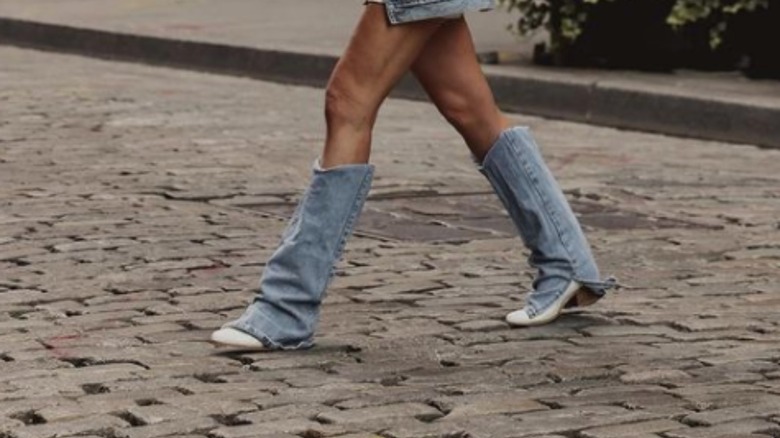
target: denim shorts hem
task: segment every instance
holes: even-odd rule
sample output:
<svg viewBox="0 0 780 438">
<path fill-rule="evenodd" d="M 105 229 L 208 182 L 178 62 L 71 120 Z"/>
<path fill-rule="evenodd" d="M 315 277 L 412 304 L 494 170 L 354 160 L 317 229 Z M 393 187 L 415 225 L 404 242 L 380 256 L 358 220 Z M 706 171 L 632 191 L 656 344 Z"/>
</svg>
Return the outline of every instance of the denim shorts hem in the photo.
<svg viewBox="0 0 780 438">
<path fill-rule="evenodd" d="M 400 24 L 431 19 L 442 18 L 450 18 L 472 11 L 487 11 L 495 8 L 495 0 L 450 0 L 410 2 L 395 2 L 390 0 L 385 3 L 388 18 L 391 24 Z"/>
</svg>

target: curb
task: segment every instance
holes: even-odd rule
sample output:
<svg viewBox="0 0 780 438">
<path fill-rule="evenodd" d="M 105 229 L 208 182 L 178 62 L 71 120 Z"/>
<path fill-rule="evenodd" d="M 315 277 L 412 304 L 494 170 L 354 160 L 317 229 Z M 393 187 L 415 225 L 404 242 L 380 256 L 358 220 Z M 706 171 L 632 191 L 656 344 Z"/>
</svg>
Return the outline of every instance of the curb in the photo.
<svg viewBox="0 0 780 438">
<path fill-rule="evenodd" d="M 675 95 L 604 84 L 541 78 L 516 68 L 510 76 L 486 67 L 486 76 L 502 109 L 530 114 L 607 126 L 712 140 L 751 144 L 772 148 L 780 148 L 780 106 L 770 107 L 693 96 Z M 0 17 L 0 44 L 90 56 L 94 57 L 233 75 L 285 83 L 324 87 L 338 58 L 333 56 L 280 51 L 120 33 L 13 19 Z M 411 76 L 406 76 L 393 92 L 391 96 L 426 101 L 427 95 Z"/>
</svg>

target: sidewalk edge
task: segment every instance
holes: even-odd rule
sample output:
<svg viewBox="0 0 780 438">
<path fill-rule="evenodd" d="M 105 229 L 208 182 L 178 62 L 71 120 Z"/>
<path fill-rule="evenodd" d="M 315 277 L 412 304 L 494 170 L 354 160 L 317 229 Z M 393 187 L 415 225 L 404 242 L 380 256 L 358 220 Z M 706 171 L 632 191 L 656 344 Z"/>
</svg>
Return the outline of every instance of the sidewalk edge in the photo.
<svg viewBox="0 0 780 438">
<path fill-rule="evenodd" d="M 560 80 L 541 80 L 537 77 L 518 75 L 509 76 L 488 72 L 487 76 L 501 108 L 524 113 L 614 127 L 719 141 L 751 144 L 771 148 L 780 148 L 780 109 L 712 99 L 664 94 L 635 89 L 615 88 L 608 85 L 568 82 Z M 0 17 L 0 44 L 110 59 L 240 76 L 272 81 L 320 87 L 324 86 L 337 59 L 333 56 L 262 49 L 121 33 Z M 393 92 L 393 96 L 419 100 L 427 99 L 423 89 L 408 75 Z"/>
</svg>

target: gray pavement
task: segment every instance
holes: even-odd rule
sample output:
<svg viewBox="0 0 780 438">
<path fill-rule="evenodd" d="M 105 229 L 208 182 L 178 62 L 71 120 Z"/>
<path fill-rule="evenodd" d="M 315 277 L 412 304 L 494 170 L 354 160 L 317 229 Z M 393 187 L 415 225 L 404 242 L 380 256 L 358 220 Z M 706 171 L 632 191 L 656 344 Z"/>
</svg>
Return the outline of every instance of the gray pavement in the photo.
<svg viewBox="0 0 780 438">
<path fill-rule="evenodd" d="M 315 349 L 303 352 L 244 353 L 219 350 L 206 341 L 210 332 L 242 311 L 308 177 L 309 168 L 323 141 L 322 90 L 0 47 L 0 335 L 0 426 L 3 438 L 84 437 L 96 438 L 383 437 L 689 438 L 770 437 L 780 434 L 780 290 L 777 279 L 780 257 L 778 151 L 625 131 L 517 115 L 512 120 L 533 127 L 545 154 L 583 222 L 605 273 L 617 275 L 625 287 L 586 311 L 568 314 L 552 325 L 530 329 L 509 329 L 502 315 L 519 307 L 530 277 L 522 247 L 488 185 L 474 169 L 459 138 L 426 103 L 391 99 L 382 110 L 371 161 L 378 166 L 375 187 L 328 296 Z"/>
<path fill-rule="evenodd" d="M 282 81 L 322 85 L 327 78 L 335 58 L 341 53 L 362 8 L 360 0 L 296 0 L 294 7 L 280 0 L 223 0 L 219 1 L 137 0 L 0 0 L 0 42 L 34 46 L 101 56 L 232 73 Z M 506 109 L 545 116 L 617 127 L 780 148 L 780 82 L 748 80 L 734 73 L 694 73 L 685 71 L 665 74 L 537 67 L 529 63 L 534 40 L 520 40 L 505 30 L 515 16 L 498 11 L 469 14 L 468 18 L 480 53 L 496 53 L 511 62 L 485 67 L 500 104 Z M 406 85 L 399 95 L 425 99 L 423 91 Z"/>
</svg>

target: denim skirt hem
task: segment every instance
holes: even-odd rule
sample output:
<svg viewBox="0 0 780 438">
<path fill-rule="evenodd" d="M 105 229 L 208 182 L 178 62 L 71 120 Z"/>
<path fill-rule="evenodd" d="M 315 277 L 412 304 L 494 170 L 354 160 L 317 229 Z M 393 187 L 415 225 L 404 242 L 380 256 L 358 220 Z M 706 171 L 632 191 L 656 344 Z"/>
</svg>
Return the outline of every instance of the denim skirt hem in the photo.
<svg viewBox="0 0 780 438">
<path fill-rule="evenodd" d="M 437 18 L 445 18 L 454 15 L 462 14 L 471 11 L 485 11 L 495 8 L 495 0 L 385 0 L 385 4 L 388 17 L 391 24 L 399 24 Z"/>
</svg>

